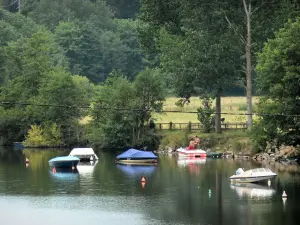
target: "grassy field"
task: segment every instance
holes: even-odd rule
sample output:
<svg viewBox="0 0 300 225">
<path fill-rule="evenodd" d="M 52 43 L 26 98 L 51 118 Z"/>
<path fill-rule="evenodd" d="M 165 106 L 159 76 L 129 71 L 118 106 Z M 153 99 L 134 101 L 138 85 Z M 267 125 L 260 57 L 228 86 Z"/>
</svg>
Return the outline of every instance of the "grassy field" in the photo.
<svg viewBox="0 0 300 225">
<path fill-rule="evenodd" d="M 246 113 L 247 110 L 246 97 L 221 97 L 221 113 Z M 157 123 L 166 123 L 171 121 L 174 123 L 182 123 L 195 122 L 193 123 L 199 122 L 197 118 L 197 114 L 185 113 L 154 113 L 154 117 Z M 172 97 L 168 97 L 164 103 L 163 110 L 172 111 L 177 111 L 179 110 L 183 112 L 192 111 L 197 111 L 197 108 L 202 105 L 201 100 L 197 97 L 193 97 L 190 99 L 190 103 L 182 108 L 174 104 L 178 101 L 178 98 Z M 224 114 L 220 117 L 224 117 L 226 122 L 247 122 L 247 116 L 241 115 L 230 115 Z M 258 99 L 257 97 L 253 97 L 253 105 L 255 108 L 255 103 L 257 103 Z M 215 105 L 215 102 L 212 103 Z"/>
<path fill-rule="evenodd" d="M 154 113 L 154 117 L 157 123 L 166 123 L 170 122 L 177 123 L 186 123 L 190 122 L 194 123 L 198 123 L 197 114 L 187 113 Z M 247 113 L 246 97 L 221 97 L 221 113 Z M 174 104 L 179 100 L 179 98 L 173 97 L 168 97 L 164 103 L 163 110 L 172 111 L 192 112 L 196 112 L 198 107 L 200 107 L 202 104 L 198 97 L 190 97 L 190 103 L 182 108 Z M 228 115 L 224 114 L 220 116 L 225 118 L 225 122 L 247 122 L 247 116 L 241 115 Z M 86 117 L 79 121 L 83 124 L 89 123 L 91 119 L 90 117 Z M 257 103 L 258 99 L 257 97 L 253 97 L 253 105 L 255 109 L 255 103 Z M 213 106 L 215 106 L 215 102 L 213 102 Z"/>
</svg>

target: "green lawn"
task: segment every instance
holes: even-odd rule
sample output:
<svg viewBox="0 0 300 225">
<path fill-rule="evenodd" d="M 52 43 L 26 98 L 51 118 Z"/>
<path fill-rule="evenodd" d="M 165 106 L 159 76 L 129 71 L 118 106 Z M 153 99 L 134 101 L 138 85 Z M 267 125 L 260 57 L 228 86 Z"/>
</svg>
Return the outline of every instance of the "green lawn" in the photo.
<svg viewBox="0 0 300 225">
<path fill-rule="evenodd" d="M 154 117 L 157 123 L 166 123 L 171 121 L 175 123 L 182 123 L 195 122 L 199 122 L 197 118 L 197 114 L 185 113 L 154 113 Z M 246 113 L 247 106 L 246 103 L 246 97 L 221 97 L 221 109 L 223 113 Z M 180 110 L 184 112 L 189 111 L 197 111 L 198 106 L 201 106 L 201 100 L 197 97 L 191 97 L 190 103 L 182 108 L 174 104 L 178 101 L 178 98 L 172 97 L 168 97 L 164 103 L 163 110 L 172 111 L 176 111 Z M 247 122 L 247 116 L 241 115 L 230 115 L 224 114 L 220 117 L 224 117 L 226 122 Z M 258 102 L 258 97 L 253 97 L 253 105 Z M 215 102 L 212 103 L 215 105 Z"/>
</svg>

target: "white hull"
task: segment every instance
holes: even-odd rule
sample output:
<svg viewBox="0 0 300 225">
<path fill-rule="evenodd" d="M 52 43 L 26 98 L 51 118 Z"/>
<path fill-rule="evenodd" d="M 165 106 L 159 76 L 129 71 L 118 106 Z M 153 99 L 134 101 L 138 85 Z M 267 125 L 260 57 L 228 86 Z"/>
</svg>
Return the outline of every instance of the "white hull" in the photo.
<svg viewBox="0 0 300 225">
<path fill-rule="evenodd" d="M 261 176 L 259 177 L 250 177 L 234 178 L 230 178 L 231 182 L 247 183 L 258 182 L 264 180 L 268 180 L 273 178 L 274 177 L 276 176 Z"/>
<path fill-rule="evenodd" d="M 184 148 L 180 148 L 176 150 L 178 152 L 178 156 L 183 157 L 206 157 L 206 152 L 204 150 L 198 149 L 192 150 L 188 150 Z"/>
</svg>

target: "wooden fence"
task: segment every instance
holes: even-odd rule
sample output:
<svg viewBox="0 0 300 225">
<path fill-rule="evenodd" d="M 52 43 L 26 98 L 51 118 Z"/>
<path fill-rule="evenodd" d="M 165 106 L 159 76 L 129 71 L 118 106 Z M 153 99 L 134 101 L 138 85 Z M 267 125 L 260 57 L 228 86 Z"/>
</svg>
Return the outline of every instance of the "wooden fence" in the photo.
<svg viewBox="0 0 300 225">
<path fill-rule="evenodd" d="M 157 123 L 155 124 L 155 128 L 159 130 L 190 130 L 188 131 L 197 130 L 201 130 L 203 129 L 203 125 L 200 123 L 190 123 L 192 122 L 186 123 L 176 123 L 171 122 L 167 123 Z M 232 123 L 229 122 L 225 123 L 221 123 L 221 129 L 224 130 L 246 130 L 247 128 L 247 123 Z M 212 128 L 213 129 L 214 129 L 213 125 Z"/>
</svg>

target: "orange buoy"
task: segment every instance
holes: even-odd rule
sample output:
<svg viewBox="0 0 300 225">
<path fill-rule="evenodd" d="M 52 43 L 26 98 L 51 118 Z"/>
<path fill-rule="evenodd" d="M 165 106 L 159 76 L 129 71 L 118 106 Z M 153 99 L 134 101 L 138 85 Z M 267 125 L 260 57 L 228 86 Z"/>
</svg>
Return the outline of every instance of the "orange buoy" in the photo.
<svg viewBox="0 0 300 225">
<path fill-rule="evenodd" d="M 141 180 L 142 183 L 146 182 L 146 180 L 143 176 Z"/>
<path fill-rule="evenodd" d="M 72 170 L 75 170 L 75 166 L 73 164 L 72 166 Z"/>
<path fill-rule="evenodd" d="M 27 157 L 25 161 L 27 163 L 29 163 L 29 159 Z"/>
<path fill-rule="evenodd" d="M 56 173 L 56 169 L 55 166 L 52 170 L 53 173 Z"/>
</svg>

